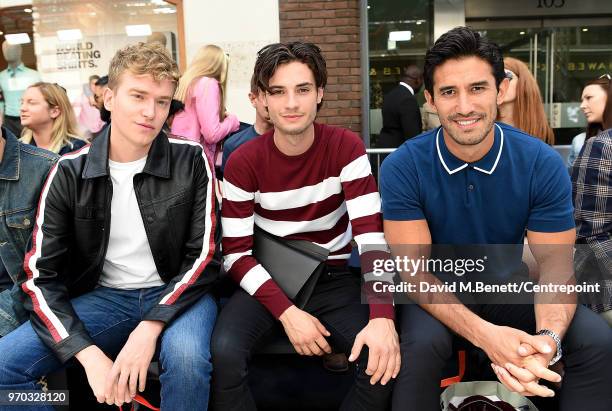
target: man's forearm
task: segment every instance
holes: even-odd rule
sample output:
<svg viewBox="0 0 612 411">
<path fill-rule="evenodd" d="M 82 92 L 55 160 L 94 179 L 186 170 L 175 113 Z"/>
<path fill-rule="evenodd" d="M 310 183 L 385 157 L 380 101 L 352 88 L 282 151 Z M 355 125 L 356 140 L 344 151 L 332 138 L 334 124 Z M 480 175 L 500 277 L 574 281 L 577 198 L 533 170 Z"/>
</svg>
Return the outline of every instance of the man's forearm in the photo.
<svg viewBox="0 0 612 411">
<path fill-rule="evenodd" d="M 550 330 L 558 334 L 562 339 L 573 318 L 576 308 L 576 294 L 556 293 L 554 294 L 548 293 L 541 295 L 536 294 L 534 304 L 536 323 L 536 331 L 543 329 Z M 558 255 L 550 251 L 555 251 L 555 248 L 548 247 L 552 249 L 547 253 L 539 253 L 540 277 L 539 284 L 575 284 L 575 278 L 573 268 L 573 258 L 569 251 L 565 253 L 558 252 Z M 559 251 L 564 251 L 566 246 L 551 246 L 554 247 L 560 247 Z"/>
<path fill-rule="evenodd" d="M 490 324 L 474 313 L 461 303 L 453 293 L 447 292 L 434 292 L 432 293 L 425 293 L 427 297 L 420 300 L 419 305 L 425 310 L 453 331 L 466 339 L 476 346 L 481 346 L 479 341 L 483 333 L 483 329 Z M 410 278 L 409 282 L 413 282 L 417 285 L 422 282 L 426 282 L 432 285 L 442 285 L 441 281 L 431 273 L 420 273 Z"/>
<path fill-rule="evenodd" d="M 484 328 L 490 324 L 471 311 L 461 303 L 453 304 L 444 303 L 442 304 L 422 304 L 421 307 L 456 333 L 469 341 L 474 345 L 480 347 L 480 342 L 483 334 Z"/>
<path fill-rule="evenodd" d="M 161 321 L 151 320 L 142 320 L 139 325 L 151 338 L 157 339 L 162 332 L 165 326 L 165 323 Z"/>
<path fill-rule="evenodd" d="M 536 331 L 543 329 L 547 329 L 552 331 L 559 335 L 562 339 L 573 318 L 576 308 L 576 304 L 536 304 L 535 307 L 536 327 Z"/>
<path fill-rule="evenodd" d="M 575 279 L 573 265 L 573 253 L 575 237 L 575 230 L 571 229 L 561 233 L 537 233 L 528 231 L 528 239 L 530 248 L 538 264 L 540 273 L 539 284 L 567 285 L 575 284 Z M 536 331 L 543 329 L 548 329 L 563 337 L 573 318 L 576 308 L 576 294 L 558 293 L 543 293 L 534 295 L 534 306 L 536 322 Z"/>
<path fill-rule="evenodd" d="M 75 354 L 75 358 L 80 362 L 83 367 L 86 367 L 91 361 L 95 361 L 99 355 L 105 355 L 100 348 L 95 345 L 90 345 Z"/>
</svg>

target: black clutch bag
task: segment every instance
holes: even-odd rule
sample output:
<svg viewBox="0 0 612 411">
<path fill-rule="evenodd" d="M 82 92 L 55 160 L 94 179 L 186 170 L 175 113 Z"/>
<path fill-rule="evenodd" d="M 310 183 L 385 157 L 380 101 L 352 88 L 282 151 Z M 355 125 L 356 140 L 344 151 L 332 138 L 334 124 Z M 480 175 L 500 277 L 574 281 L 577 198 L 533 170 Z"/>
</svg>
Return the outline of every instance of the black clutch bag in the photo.
<svg viewBox="0 0 612 411">
<path fill-rule="evenodd" d="M 253 255 L 266 270 L 283 291 L 294 303 L 300 309 L 304 308 L 312 293 L 319 277 L 324 270 L 329 251 L 322 247 L 310 242 L 302 240 L 288 240 L 273 235 L 255 226 L 254 231 L 254 238 Z"/>
</svg>

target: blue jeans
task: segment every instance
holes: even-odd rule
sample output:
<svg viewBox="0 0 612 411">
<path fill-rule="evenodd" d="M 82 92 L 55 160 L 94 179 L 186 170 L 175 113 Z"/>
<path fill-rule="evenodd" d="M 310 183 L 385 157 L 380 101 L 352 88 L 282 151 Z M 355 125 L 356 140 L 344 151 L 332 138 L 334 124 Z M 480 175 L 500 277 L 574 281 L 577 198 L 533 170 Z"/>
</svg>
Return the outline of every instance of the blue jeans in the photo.
<svg viewBox="0 0 612 411">
<path fill-rule="evenodd" d="M 207 294 L 195 303 L 167 327 L 160 338 L 159 353 L 161 393 L 161 408 L 165 410 L 206 410 L 212 369 L 210 351 L 210 340 L 217 313 L 216 303 L 211 295 Z M 120 290 L 101 287 L 72 300 L 72 306 L 97 346 L 112 359 L 117 355 L 133 330 L 147 311 L 154 305 L 165 287 L 161 286 L 147 289 L 133 290 Z M 64 367 L 39 338 L 28 321 L 7 336 L 0 339 L 0 390 L 31 390 L 40 389 L 37 379 Z M 0 407 L 0 410 L 13 411 L 38 410 L 54 410 L 49 406 Z"/>
</svg>

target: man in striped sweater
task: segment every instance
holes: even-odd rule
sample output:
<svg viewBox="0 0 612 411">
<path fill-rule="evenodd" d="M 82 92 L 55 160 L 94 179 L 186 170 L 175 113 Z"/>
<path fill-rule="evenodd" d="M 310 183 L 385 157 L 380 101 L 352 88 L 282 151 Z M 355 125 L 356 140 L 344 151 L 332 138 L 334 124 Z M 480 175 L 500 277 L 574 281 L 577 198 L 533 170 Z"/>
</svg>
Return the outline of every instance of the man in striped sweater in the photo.
<svg viewBox="0 0 612 411">
<path fill-rule="evenodd" d="M 211 370 L 209 343 L 216 316 L 216 304 L 208 291 L 218 275 L 219 263 L 213 258 L 218 246 L 215 234 L 215 197 L 210 166 L 200 144 L 167 137 L 161 130 L 166 119 L 179 75 L 176 64 L 161 44 L 141 44 L 120 49 L 110 62 L 109 87 L 104 94 L 104 104 L 112 114 L 112 124 L 89 145 L 60 159 L 50 172 L 42 190 L 34 227 L 32 246 L 25 259 L 25 277 L 20 280 L 26 308 L 30 311 L 30 321 L 0 340 L 0 390 L 36 390 L 39 378 L 61 368 L 74 358 L 84 367 L 90 387 L 98 401 L 119 405 L 132 400 L 145 387 L 147 371 L 159 341 L 161 408 L 168 410 L 206 410 Z M 31 406 L 37 410 L 53 410 L 49 404 L 43 407 Z"/>
<path fill-rule="evenodd" d="M 386 246 L 383 236 L 379 197 L 362 140 L 349 130 L 313 123 L 321 103 L 327 76 L 325 62 L 318 47 L 310 43 L 270 44 L 258 53 L 255 71 L 261 98 L 274 125 L 273 130 L 241 146 L 230 158 L 225 171 L 222 217 L 224 267 L 241 287 L 231 298 L 220 315 L 212 340 L 213 364 L 213 407 L 220 410 L 251 409 L 257 408 L 248 387 L 248 363 L 254 348 L 263 338 L 280 325 L 299 355 L 320 355 L 331 352 L 331 344 L 350 355 L 349 360 L 356 363 L 355 384 L 343 402 L 342 410 L 378 410 L 386 408 L 400 362 L 392 299 L 375 300 L 372 293 L 368 304 L 361 304 L 361 281 L 347 270 L 347 261 L 351 252 L 351 239 L 355 239 L 364 258 L 366 245 Z M 308 240 L 330 250 L 326 267 L 304 309 L 297 308 L 252 254 L 254 225 L 272 234 L 288 239 Z"/>
</svg>

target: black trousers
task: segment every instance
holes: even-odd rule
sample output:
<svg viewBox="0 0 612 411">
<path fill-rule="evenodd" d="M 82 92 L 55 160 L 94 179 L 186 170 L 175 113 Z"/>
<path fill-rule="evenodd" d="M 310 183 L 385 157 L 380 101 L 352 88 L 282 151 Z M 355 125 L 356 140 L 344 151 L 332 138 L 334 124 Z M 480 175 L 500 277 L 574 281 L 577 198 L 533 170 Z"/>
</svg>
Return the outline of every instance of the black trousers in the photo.
<svg viewBox="0 0 612 411">
<path fill-rule="evenodd" d="M 439 400 L 440 390 L 439 386 L 444 366 L 453 353 L 453 345 L 470 344 L 454 334 L 439 321 L 417 305 L 407 305 L 400 307 L 400 342 L 402 358 L 401 370 L 396 382 L 392 402 L 393 410 L 436 411 L 440 409 Z M 572 322 L 562 342 L 564 368 L 565 372 L 559 394 L 560 411 L 584 410 L 595 411 L 612 411 L 612 330 L 598 315 L 582 306 L 578 306 Z M 535 317 L 533 305 L 483 305 L 470 308 L 482 318 L 494 324 L 516 328 L 531 334 L 535 333 Z"/>
<path fill-rule="evenodd" d="M 212 409 L 225 411 L 244 410 L 256 410 L 256 405 L 248 386 L 249 364 L 254 349 L 272 333 L 284 332 L 281 325 L 262 304 L 242 290 L 238 290 L 232 297 L 220 313 L 212 338 L 211 346 L 213 367 L 212 390 Z M 369 306 L 361 303 L 360 279 L 347 271 L 322 274 L 304 310 L 317 318 L 327 328 L 331 335 L 327 340 L 333 348 L 349 354 L 356 336 L 369 322 Z M 393 381 L 388 382 L 385 387 L 378 383 L 372 386 L 369 382 L 370 377 L 365 373 L 368 359 L 368 349 L 364 347 L 355 367 L 355 383 L 343 401 L 341 409 L 353 411 L 362 410 L 384 410 L 388 407 L 392 389 Z"/>
</svg>

